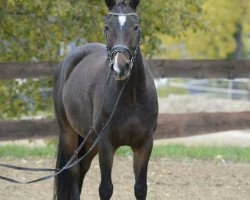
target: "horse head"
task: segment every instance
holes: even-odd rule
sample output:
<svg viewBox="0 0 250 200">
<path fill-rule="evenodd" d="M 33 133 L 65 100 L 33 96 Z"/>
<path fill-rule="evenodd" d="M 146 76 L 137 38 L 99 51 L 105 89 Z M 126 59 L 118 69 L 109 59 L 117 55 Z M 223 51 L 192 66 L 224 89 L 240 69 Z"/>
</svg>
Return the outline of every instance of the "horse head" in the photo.
<svg viewBox="0 0 250 200">
<path fill-rule="evenodd" d="M 139 17 L 137 13 L 136 14 L 136 9 L 139 3 L 139 0 L 132 0 L 128 2 L 124 0 L 116 2 L 115 0 L 105 0 L 106 4 L 109 9 L 109 13 L 106 19 L 105 26 L 104 30 L 107 42 L 107 48 L 108 56 L 110 63 L 111 70 L 113 75 L 116 80 L 124 80 L 129 77 L 132 69 L 134 60 L 139 47 L 141 29 L 140 28 Z"/>
</svg>

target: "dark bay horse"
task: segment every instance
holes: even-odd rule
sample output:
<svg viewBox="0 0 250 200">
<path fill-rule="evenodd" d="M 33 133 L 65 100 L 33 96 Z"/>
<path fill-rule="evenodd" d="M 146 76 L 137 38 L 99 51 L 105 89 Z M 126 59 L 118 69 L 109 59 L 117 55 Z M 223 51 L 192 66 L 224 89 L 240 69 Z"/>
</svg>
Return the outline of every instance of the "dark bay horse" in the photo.
<svg viewBox="0 0 250 200">
<path fill-rule="evenodd" d="M 147 170 L 153 144 L 153 133 L 157 125 L 158 105 L 156 91 L 151 73 L 145 59 L 141 54 L 139 45 L 140 37 L 140 32 L 139 17 L 135 12 L 140 0 L 123 1 L 115 2 L 115 0 L 104 0 L 109 9 L 104 31 L 107 41 L 107 46 L 99 43 L 92 43 L 81 46 L 72 51 L 64 60 L 60 65 L 55 75 L 54 82 L 54 103 L 56 116 L 61 130 L 59 140 L 57 160 L 56 167 L 60 169 L 64 167 L 67 162 L 87 135 L 91 128 L 93 133 L 88 137 L 84 146 L 78 154 L 79 157 L 85 154 L 93 144 L 103 126 L 107 125 L 97 144 L 79 164 L 71 168 L 64 171 L 55 178 L 55 192 L 54 199 L 61 200 L 79 200 L 84 177 L 90 167 L 92 160 L 98 152 L 101 174 L 101 182 L 99 188 L 100 199 L 107 200 L 111 198 L 113 191 L 113 186 L 111 178 L 111 174 L 114 154 L 119 147 L 126 145 L 132 148 L 134 157 L 134 161 L 133 165 L 135 178 L 135 187 L 134 185 L 135 196 L 137 200 L 142 200 L 146 199 L 147 189 Z M 109 124 L 106 124 L 109 119 L 119 95 L 122 94 Z M 112 77 L 108 77 L 111 71 Z M 124 91 L 120 92 L 123 87 Z"/>
</svg>

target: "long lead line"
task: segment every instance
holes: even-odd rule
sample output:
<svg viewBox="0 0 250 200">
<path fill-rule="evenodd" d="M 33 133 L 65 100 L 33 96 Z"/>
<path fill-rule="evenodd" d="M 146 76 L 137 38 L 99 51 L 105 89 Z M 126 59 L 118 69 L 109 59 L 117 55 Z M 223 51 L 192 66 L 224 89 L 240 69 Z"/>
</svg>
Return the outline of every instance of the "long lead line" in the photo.
<svg viewBox="0 0 250 200">
<path fill-rule="evenodd" d="M 129 78 L 123 83 L 123 84 L 122 88 L 115 103 L 114 107 L 107 122 L 98 135 L 92 146 L 90 148 L 84 155 L 76 160 L 72 163 L 75 157 L 78 153 L 80 151 L 79 148 L 77 149 L 71 158 L 63 168 L 59 170 L 57 170 L 57 172 L 51 175 L 42 177 L 31 181 L 20 181 L 6 177 L 0 176 L 0 179 L 10 182 L 20 184 L 29 184 L 42 181 L 45 180 L 47 180 L 56 176 L 63 172 L 63 171 L 72 167 L 76 165 L 84 159 L 92 150 L 95 147 L 107 126 L 108 126 L 114 114 L 116 109 L 119 102 L 124 89 L 127 83 Z M 86 137 L 79 147 L 84 145 L 81 145 L 86 141 Z M 92 128 L 90 131 L 91 132 Z"/>
</svg>

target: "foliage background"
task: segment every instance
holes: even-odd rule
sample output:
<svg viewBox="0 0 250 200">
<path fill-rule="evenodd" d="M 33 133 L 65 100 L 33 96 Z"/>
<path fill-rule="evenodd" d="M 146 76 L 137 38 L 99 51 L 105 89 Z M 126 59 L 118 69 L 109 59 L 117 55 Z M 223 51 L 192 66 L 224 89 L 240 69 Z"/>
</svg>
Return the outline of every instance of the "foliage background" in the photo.
<svg viewBox="0 0 250 200">
<path fill-rule="evenodd" d="M 143 53 L 148 57 L 177 58 L 227 58 L 234 55 L 238 47 L 242 43 L 242 54 L 247 55 L 247 48 L 243 44 L 247 44 L 249 35 L 249 18 L 250 2 L 247 0 L 219 0 L 160 0 L 156 1 L 152 0 L 141 0 L 138 10 L 141 17 L 143 32 L 141 45 Z M 83 1 L 69 0 L 0 0 L 0 62 L 19 62 L 60 61 L 68 52 L 69 48 L 69 44 L 80 45 L 89 42 L 101 42 L 105 43 L 103 32 L 103 26 L 106 15 L 108 11 L 103 0 L 87 0 Z M 39 80 L 35 79 L 25 80 L 0 80 L 0 119 L 16 117 L 17 118 L 29 115 L 35 115 L 43 113 L 52 113 L 51 86 L 53 82 L 49 79 L 45 79 Z M 240 34 L 237 41 L 237 33 Z"/>
<path fill-rule="evenodd" d="M 161 35 L 162 43 L 162 52 L 160 56 L 169 58 L 202 59 L 232 59 L 249 58 L 250 52 L 250 0 L 205 0 L 202 6 L 203 14 L 203 22 L 207 29 L 202 29 L 194 31 L 188 30 L 179 37 L 172 37 L 165 34 Z"/>
</svg>

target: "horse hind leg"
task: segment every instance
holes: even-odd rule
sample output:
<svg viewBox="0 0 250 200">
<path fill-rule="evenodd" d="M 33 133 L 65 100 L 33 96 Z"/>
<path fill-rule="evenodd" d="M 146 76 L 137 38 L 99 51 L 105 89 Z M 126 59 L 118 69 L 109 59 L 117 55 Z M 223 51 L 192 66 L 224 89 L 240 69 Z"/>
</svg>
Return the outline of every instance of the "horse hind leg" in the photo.
<svg viewBox="0 0 250 200">
<path fill-rule="evenodd" d="M 79 165 L 78 165 L 64 171 L 56 177 L 55 176 L 54 195 L 54 200 L 80 200 L 80 192 L 79 188 L 80 178 L 80 169 Z M 66 164 L 70 158 L 74 153 L 78 146 L 78 134 L 70 127 L 66 128 L 61 129 L 58 146 L 58 152 L 56 166 L 57 169 L 62 169 Z"/>
<path fill-rule="evenodd" d="M 93 159 L 96 155 L 98 151 L 97 147 L 96 147 L 90 151 L 86 157 L 79 163 L 80 165 L 80 177 L 79 190 L 81 194 L 82 188 L 82 187 L 85 176 L 89 169 L 92 161 Z M 92 144 L 93 143 L 90 143 L 86 142 L 84 146 L 80 151 L 78 155 L 80 157 L 84 156 L 88 151 L 91 148 Z M 79 146 L 82 143 L 83 139 L 81 136 L 78 136 L 79 140 L 78 141 Z"/>
</svg>

